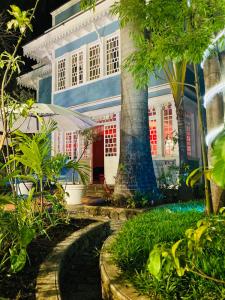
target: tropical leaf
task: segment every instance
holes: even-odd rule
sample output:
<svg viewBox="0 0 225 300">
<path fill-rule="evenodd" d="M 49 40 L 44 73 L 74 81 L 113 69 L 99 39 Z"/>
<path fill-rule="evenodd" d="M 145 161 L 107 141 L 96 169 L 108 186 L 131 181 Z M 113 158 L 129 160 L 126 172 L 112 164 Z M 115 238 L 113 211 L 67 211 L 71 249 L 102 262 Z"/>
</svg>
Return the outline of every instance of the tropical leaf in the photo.
<svg viewBox="0 0 225 300">
<path fill-rule="evenodd" d="M 198 168 L 194 170 L 189 174 L 189 175 L 186 180 L 186 185 L 189 187 L 193 188 L 194 185 L 200 180 L 203 175 L 203 170 L 202 168 Z"/>
<path fill-rule="evenodd" d="M 183 239 L 180 239 L 182 240 L 178 240 L 175 244 L 174 243 L 171 249 L 172 256 L 173 256 L 176 269 L 178 276 L 183 276 L 185 272 L 185 268 L 181 267 L 180 262 L 180 260 L 178 256 L 177 255 L 177 250 L 179 246 L 183 241 Z"/>
<path fill-rule="evenodd" d="M 162 265 L 161 260 L 161 254 L 158 248 L 159 247 L 155 247 L 151 252 L 149 258 L 149 260 L 147 266 L 148 270 L 155 278 L 159 279 L 160 277 L 160 273 Z"/>
<path fill-rule="evenodd" d="M 20 233 L 20 242 L 19 240 L 21 248 L 26 248 L 28 246 L 35 236 L 35 230 L 28 227 L 28 226 L 25 225 L 21 228 Z"/>
<path fill-rule="evenodd" d="M 19 254 L 18 252 L 14 247 L 13 249 L 9 249 L 10 255 L 11 270 L 15 273 L 20 271 L 21 270 L 22 270 L 25 265 L 27 257 L 27 253 L 26 249 L 22 248 L 19 250 Z"/>
</svg>

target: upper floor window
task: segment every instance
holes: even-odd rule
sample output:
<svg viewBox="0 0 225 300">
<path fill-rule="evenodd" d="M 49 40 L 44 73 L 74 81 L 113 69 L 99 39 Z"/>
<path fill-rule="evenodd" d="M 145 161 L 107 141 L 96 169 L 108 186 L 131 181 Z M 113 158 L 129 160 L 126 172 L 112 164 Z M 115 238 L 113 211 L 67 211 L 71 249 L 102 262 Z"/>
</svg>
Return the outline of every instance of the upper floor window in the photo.
<svg viewBox="0 0 225 300">
<path fill-rule="evenodd" d="M 98 43 L 97 45 L 91 46 L 89 49 L 89 80 L 92 80 L 96 79 L 100 77 L 100 46 Z"/>
<path fill-rule="evenodd" d="M 88 81 L 96 80 L 103 76 L 107 76 L 119 72 L 120 68 L 120 62 L 119 35 L 113 36 L 103 39 L 103 42 L 98 44 L 98 43 L 83 46 L 77 50 L 71 53 L 67 53 L 63 58 L 59 58 L 56 63 L 55 74 L 55 87 L 56 91 L 60 91 L 66 88 L 75 87 Z"/>
<path fill-rule="evenodd" d="M 72 86 L 75 86 L 79 84 L 83 83 L 84 79 L 84 61 L 83 63 L 84 56 L 83 51 L 80 51 L 72 55 L 71 62 L 72 72 L 72 76 L 71 80 Z"/>
<path fill-rule="evenodd" d="M 66 59 L 64 58 L 60 60 L 57 63 L 57 90 L 60 90 L 65 89 L 66 85 Z"/>
<path fill-rule="evenodd" d="M 115 73 L 119 71 L 119 38 L 120 37 L 116 36 L 106 40 L 106 71 L 107 75 Z"/>
</svg>

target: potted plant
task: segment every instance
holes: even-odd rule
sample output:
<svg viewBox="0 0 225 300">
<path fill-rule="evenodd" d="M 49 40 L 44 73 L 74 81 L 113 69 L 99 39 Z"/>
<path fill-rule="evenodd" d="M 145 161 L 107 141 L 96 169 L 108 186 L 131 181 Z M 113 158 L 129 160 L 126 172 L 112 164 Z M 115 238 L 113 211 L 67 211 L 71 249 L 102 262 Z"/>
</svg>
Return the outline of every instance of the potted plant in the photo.
<svg viewBox="0 0 225 300">
<path fill-rule="evenodd" d="M 66 203 L 69 205 L 76 205 L 81 204 L 81 200 L 84 194 L 86 183 L 88 182 L 90 169 L 88 165 L 84 163 L 79 160 L 75 161 L 76 160 L 70 160 L 65 166 L 66 169 L 70 169 L 72 172 L 70 175 L 71 180 L 62 185 L 66 193 L 65 198 Z"/>
<path fill-rule="evenodd" d="M 95 141 L 97 141 L 98 137 L 98 133 L 99 132 L 94 129 L 87 129 L 79 133 L 82 135 L 83 139 L 84 146 L 82 152 L 80 156 L 77 160 L 70 160 L 65 166 L 66 170 L 70 169 L 71 173 L 69 175 L 67 172 L 67 178 L 69 178 L 63 186 L 64 189 L 66 193 L 65 199 L 68 205 L 74 205 L 81 204 L 81 200 L 84 194 L 85 189 L 86 185 L 89 181 L 90 175 L 90 167 L 84 162 L 82 162 L 82 158 L 84 154 L 90 145 Z"/>
</svg>

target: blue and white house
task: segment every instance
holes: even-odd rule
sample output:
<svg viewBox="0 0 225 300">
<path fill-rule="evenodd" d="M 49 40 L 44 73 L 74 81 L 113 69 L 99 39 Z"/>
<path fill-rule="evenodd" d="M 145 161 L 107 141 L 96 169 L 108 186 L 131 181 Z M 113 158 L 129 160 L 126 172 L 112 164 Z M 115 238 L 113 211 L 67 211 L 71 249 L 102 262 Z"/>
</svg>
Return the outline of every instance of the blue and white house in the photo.
<svg viewBox="0 0 225 300">
<path fill-rule="evenodd" d="M 117 17 L 110 14 L 110 8 L 115 0 L 103 0 L 98 2 L 95 11 L 80 11 L 80 0 L 71 0 L 52 12 L 52 27 L 39 37 L 23 47 L 25 55 L 37 61 L 32 71 L 18 78 L 19 84 L 37 90 L 37 102 L 56 104 L 84 113 L 98 122 L 99 139 L 90 146 L 84 154 L 84 158 L 91 164 L 93 182 L 98 182 L 104 175 L 107 183 L 114 184 L 119 158 L 121 87 L 120 64 L 121 66 L 120 47 L 121 43 L 119 23 Z M 173 138 L 177 131 L 177 123 L 174 103 L 169 85 L 164 79 L 162 73 L 162 78 L 156 80 L 153 76 L 150 80 L 149 91 L 149 112 L 150 140 L 156 175 L 158 175 L 164 166 L 173 162 L 179 162 L 177 145 L 174 145 Z M 197 113 L 194 92 L 186 88 L 185 97 L 187 143 L 188 158 L 196 160 L 200 155 L 200 147 L 198 141 Z M 54 134 L 53 141 L 54 152 L 65 152 L 72 158 L 78 158 L 83 149 L 83 136 L 75 132 L 59 132 Z"/>
</svg>

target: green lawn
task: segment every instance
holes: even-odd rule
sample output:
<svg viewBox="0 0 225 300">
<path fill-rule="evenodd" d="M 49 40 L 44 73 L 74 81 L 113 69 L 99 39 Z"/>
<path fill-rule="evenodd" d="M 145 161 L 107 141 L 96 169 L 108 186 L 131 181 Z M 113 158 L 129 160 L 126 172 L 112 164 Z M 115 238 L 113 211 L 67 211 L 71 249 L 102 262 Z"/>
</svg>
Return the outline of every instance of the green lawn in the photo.
<svg viewBox="0 0 225 300">
<path fill-rule="evenodd" d="M 151 276 L 147 270 L 146 266 L 150 252 L 155 244 L 160 243 L 166 243 L 170 245 L 183 237 L 186 230 L 191 227 L 195 226 L 196 222 L 204 217 L 204 206 L 202 202 L 196 201 L 192 201 L 186 203 L 165 205 L 154 209 L 135 218 L 125 223 L 122 229 L 118 234 L 116 240 L 111 249 L 114 258 L 118 266 L 124 271 L 124 275 L 128 277 L 139 290 L 141 292 L 145 294 L 154 294 L 154 299 L 208 299 L 213 300 L 225 299 L 225 286 L 199 277 L 190 273 L 182 277 L 177 276 L 177 274 L 172 274 L 172 276 L 164 280 L 158 281 Z M 213 248 L 207 253 L 209 260 L 213 259 L 215 263 L 225 265 L 223 262 L 224 254 L 223 250 L 219 252 L 214 252 Z M 223 255 L 217 263 L 217 258 L 219 254 Z"/>
</svg>

